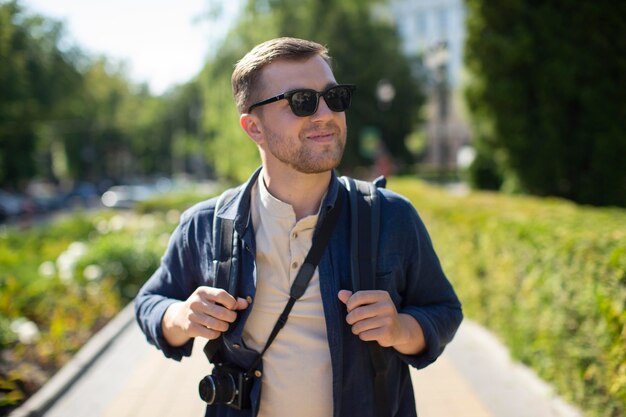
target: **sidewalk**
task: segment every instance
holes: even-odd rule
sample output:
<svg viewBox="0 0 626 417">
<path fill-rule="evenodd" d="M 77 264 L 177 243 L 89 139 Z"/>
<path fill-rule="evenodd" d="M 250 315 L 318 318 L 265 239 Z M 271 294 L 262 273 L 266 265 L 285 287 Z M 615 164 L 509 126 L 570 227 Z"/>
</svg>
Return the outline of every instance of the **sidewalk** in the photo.
<svg viewBox="0 0 626 417">
<path fill-rule="evenodd" d="M 93 362 L 68 389 L 47 390 L 44 396 L 53 397 L 54 403 L 44 414 L 37 414 L 35 402 L 43 403 L 41 398 L 30 401 L 9 416 L 14 417 L 41 415 L 48 417 L 160 417 L 203 416 L 205 405 L 199 398 L 197 391 L 198 381 L 211 370 L 202 352 L 203 343 L 196 343 L 193 355 L 180 363 L 166 359 L 153 347 L 148 344 L 132 318 L 132 309 L 126 308 L 117 320 L 119 329 L 110 333 L 115 335 L 102 349 Z M 551 389 L 525 368 L 511 362 L 506 351 L 491 334 L 479 326 L 466 320 L 461 327 L 455 339 L 436 363 L 421 371 L 411 370 L 419 417 L 582 417 L 582 415 L 555 396 Z"/>
</svg>

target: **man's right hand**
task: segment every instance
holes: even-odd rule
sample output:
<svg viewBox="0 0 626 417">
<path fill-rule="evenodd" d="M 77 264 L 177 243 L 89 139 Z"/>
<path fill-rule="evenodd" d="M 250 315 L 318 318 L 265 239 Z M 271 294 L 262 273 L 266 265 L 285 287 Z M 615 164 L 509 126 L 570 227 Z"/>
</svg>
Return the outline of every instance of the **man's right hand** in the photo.
<svg viewBox="0 0 626 417">
<path fill-rule="evenodd" d="M 203 286 L 196 289 L 186 301 L 177 302 L 169 306 L 165 313 L 161 324 L 164 336 L 168 343 L 172 346 L 182 346 L 190 339 L 196 337 L 203 337 L 210 340 L 218 338 L 224 332 L 228 330 L 230 324 L 236 320 L 238 310 L 245 310 L 248 306 L 248 302 L 242 298 L 236 299 L 224 290 L 216 288 Z"/>
</svg>

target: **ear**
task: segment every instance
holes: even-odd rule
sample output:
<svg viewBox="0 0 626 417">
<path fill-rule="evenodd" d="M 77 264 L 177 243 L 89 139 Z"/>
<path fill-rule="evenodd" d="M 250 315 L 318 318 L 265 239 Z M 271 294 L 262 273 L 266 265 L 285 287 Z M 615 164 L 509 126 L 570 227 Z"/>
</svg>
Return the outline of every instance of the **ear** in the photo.
<svg viewBox="0 0 626 417">
<path fill-rule="evenodd" d="M 240 125 L 250 138 L 258 145 L 264 141 L 264 137 L 261 124 L 258 117 L 248 113 L 244 113 L 240 115 Z"/>
</svg>

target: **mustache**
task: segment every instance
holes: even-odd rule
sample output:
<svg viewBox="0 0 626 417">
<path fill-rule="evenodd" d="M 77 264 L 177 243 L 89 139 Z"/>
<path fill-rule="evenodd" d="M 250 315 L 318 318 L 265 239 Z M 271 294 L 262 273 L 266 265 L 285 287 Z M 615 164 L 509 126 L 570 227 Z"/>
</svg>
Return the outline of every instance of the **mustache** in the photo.
<svg viewBox="0 0 626 417">
<path fill-rule="evenodd" d="M 341 127 L 334 121 L 328 121 L 323 125 L 317 124 L 313 124 L 310 126 L 305 126 L 301 132 L 302 135 L 309 135 L 319 133 L 321 132 L 338 134 L 342 132 Z"/>
</svg>

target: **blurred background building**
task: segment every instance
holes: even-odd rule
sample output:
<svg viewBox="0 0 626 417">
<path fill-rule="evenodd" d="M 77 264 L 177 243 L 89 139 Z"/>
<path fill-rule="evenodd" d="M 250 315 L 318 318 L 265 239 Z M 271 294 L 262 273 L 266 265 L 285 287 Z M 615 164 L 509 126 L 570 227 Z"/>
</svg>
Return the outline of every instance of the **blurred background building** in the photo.
<svg viewBox="0 0 626 417">
<path fill-rule="evenodd" d="M 426 147 L 421 163 L 423 167 L 442 172 L 456 171 L 459 157 L 470 143 L 470 133 L 469 126 L 464 116 L 461 97 L 462 93 L 463 46 L 465 39 L 465 8 L 462 0 L 391 0 L 391 11 L 402 39 L 404 51 L 408 56 L 414 58 L 416 63 L 416 70 L 420 76 L 426 79 L 427 91 L 426 122 L 424 128 Z"/>
</svg>

